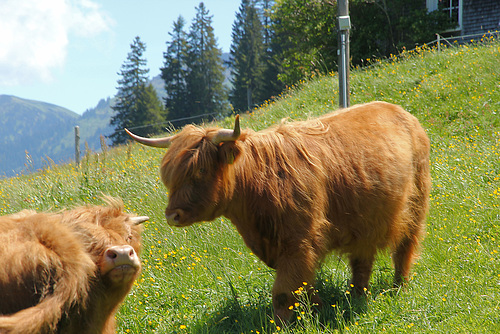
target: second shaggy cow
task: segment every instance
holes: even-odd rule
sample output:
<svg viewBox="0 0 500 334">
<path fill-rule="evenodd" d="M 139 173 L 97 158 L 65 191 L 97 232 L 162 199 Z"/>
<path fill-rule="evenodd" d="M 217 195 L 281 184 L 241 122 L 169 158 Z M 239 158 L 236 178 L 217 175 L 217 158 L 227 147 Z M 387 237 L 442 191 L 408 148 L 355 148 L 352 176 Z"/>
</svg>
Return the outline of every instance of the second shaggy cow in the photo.
<svg viewBox="0 0 500 334">
<path fill-rule="evenodd" d="M 33 211 L 23 211 L 17 214 L 0 217 L 0 333 L 22 334 L 43 333 L 115 333 L 114 314 L 120 302 L 125 298 L 140 270 L 140 262 L 138 256 L 141 244 L 141 227 L 137 224 L 149 219 L 145 217 L 136 217 L 123 212 L 123 205 L 117 200 L 108 199 L 108 206 L 95 206 L 81 207 L 58 213 L 37 213 Z"/>
<path fill-rule="evenodd" d="M 429 139 L 416 118 L 398 106 L 381 101 L 356 106 L 307 121 L 287 123 L 262 131 L 240 130 L 238 116 L 233 130 L 187 126 L 179 133 L 170 137 L 154 139 L 141 138 L 129 133 L 134 139 L 146 145 L 169 148 L 163 159 L 160 170 L 162 180 L 169 190 L 169 201 L 165 213 L 168 224 L 175 226 L 187 226 L 199 221 L 209 221 L 222 215 L 230 219 L 252 251 L 269 266 L 276 269 L 276 278 L 273 288 L 273 304 L 276 317 L 285 321 L 292 315 L 288 307 L 294 303 L 292 292 L 305 282 L 313 285 L 316 267 L 329 251 L 335 250 L 348 255 L 353 276 L 352 283 L 358 293 L 367 287 L 376 253 L 388 247 L 392 250 L 395 269 L 395 283 L 399 284 L 409 278 L 409 271 L 423 233 L 430 192 Z"/>
</svg>

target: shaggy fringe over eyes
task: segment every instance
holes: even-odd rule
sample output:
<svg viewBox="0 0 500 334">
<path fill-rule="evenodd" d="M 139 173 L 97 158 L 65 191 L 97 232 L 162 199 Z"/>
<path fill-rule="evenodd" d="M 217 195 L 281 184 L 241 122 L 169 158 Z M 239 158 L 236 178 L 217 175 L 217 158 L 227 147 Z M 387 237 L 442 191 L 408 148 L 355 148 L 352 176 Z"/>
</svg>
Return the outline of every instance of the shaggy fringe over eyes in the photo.
<svg viewBox="0 0 500 334">
<path fill-rule="evenodd" d="M 138 254 L 141 248 L 140 237 L 143 227 L 139 225 L 124 223 L 129 217 L 134 216 L 124 212 L 124 205 L 121 199 L 102 194 L 101 198 L 105 205 L 101 206 L 86 205 L 84 206 L 76 206 L 72 209 L 59 212 L 62 217 L 62 221 L 73 229 L 80 237 L 88 252 L 100 252 L 97 250 L 103 250 L 116 241 L 113 241 L 113 234 L 117 234 L 126 240 L 130 237 L 132 241 L 131 245 Z"/>
<path fill-rule="evenodd" d="M 210 129 L 204 129 L 191 125 L 187 125 L 184 130 L 175 136 L 170 147 L 164 157 L 161 165 L 162 179 L 168 188 L 174 187 L 175 181 L 189 179 L 193 178 L 200 169 L 213 170 L 213 162 L 217 155 L 217 148 L 210 140 L 207 134 L 210 132 Z M 177 167 L 182 165 L 182 169 Z"/>
</svg>

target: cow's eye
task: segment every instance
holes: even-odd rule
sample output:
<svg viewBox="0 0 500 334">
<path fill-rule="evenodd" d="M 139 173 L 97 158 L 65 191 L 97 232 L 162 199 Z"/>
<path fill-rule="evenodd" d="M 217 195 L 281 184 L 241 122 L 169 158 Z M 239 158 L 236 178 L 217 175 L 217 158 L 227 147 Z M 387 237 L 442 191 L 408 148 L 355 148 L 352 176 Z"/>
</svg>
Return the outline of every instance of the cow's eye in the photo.
<svg viewBox="0 0 500 334">
<path fill-rule="evenodd" d="M 205 175 L 207 172 L 205 168 L 201 168 L 200 167 L 199 172 L 201 175 Z"/>
</svg>

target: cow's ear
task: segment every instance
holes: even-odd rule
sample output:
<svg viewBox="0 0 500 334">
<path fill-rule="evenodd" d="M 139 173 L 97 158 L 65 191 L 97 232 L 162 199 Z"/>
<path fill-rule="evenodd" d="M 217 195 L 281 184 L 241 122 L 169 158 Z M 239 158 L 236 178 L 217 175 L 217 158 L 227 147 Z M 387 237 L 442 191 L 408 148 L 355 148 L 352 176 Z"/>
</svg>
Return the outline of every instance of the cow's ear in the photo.
<svg viewBox="0 0 500 334">
<path fill-rule="evenodd" d="M 240 153 L 240 150 L 238 146 L 235 142 L 226 142 L 219 145 L 219 157 L 222 162 L 226 164 L 233 164 L 234 162 L 238 157 Z"/>
</svg>

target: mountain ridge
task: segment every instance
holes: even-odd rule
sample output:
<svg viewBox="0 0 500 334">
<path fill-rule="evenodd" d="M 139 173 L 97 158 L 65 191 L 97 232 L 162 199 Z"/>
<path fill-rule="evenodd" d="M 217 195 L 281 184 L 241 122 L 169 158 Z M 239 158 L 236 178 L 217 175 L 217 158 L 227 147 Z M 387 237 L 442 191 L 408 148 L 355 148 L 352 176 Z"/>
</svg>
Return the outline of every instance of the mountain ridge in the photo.
<svg viewBox="0 0 500 334">
<path fill-rule="evenodd" d="M 97 105 L 80 115 L 70 110 L 50 103 L 22 98 L 10 95 L 0 95 L 0 175 L 9 177 L 24 172 L 31 172 L 41 168 L 52 161 L 57 163 L 71 160 L 74 156 L 74 128 L 77 124 L 80 128 L 81 144 L 80 151 L 84 148 L 86 143 L 91 150 L 100 150 L 100 136 L 110 134 L 112 129 L 109 125 L 109 120 L 113 112 L 111 108 L 111 98 L 101 99 Z"/>
<path fill-rule="evenodd" d="M 88 109 L 81 115 L 66 108 L 50 103 L 17 97 L 18 96 L 0 94 L 0 177 L 11 177 L 17 174 L 33 172 L 51 163 L 69 162 L 75 157 L 74 127 L 78 125 L 80 129 L 80 151 L 84 152 L 86 146 L 93 151 L 99 151 L 101 147 L 101 136 L 110 135 L 114 130 L 109 124 L 114 112 L 111 108 L 115 98 L 109 97 L 101 99 L 95 107 Z M 160 74 L 149 79 L 155 89 L 159 98 L 163 102 L 168 93 L 164 90 L 165 85 Z M 229 90 L 231 86 L 231 69 L 229 63 L 230 53 L 223 53 L 221 57 L 224 67 L 225 85 Z"/>
</svg>

